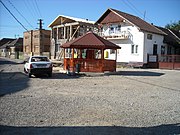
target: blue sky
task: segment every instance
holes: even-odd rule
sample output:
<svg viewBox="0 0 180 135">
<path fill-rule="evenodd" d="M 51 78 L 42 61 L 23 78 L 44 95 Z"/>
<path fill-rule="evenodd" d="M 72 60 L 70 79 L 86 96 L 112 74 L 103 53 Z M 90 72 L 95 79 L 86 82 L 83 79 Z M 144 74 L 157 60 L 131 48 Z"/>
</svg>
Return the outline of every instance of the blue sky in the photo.
<svg viewBox="0 0 180 135">
<path fill-rule="evenodd" d="M 180 10 L 179 6 L 180 4 L 180 0 L 1 0 L 6 6 L 21 23 L 29 30 L 38 28 L 37 19 L 42 18 L 44 23 L 43 28 L 45 29 L 49 29 L 48 26 L 58 15 L 65 15 L 92 20 L 92 21 L 96 21 L 108 8 L 112 8 L 143 18 L 144 13 L 146 12 L 146 21 L 153 24 L 164 27 L 166 24 L 180 20 Z M 18 36 L 23 37 L 23 32 L 26 31 L 9 13 L 3 6 L 0 2 L 0 39 L 5 37 L 14 38 Z"/>
</svg>

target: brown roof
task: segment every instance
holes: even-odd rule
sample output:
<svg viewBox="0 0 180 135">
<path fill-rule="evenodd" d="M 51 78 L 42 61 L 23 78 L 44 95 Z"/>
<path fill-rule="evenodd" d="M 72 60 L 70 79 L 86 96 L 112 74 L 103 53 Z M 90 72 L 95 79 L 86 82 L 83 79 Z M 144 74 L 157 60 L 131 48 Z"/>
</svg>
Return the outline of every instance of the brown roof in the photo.
<svg viewBox="0 0 180 135">
<path fill-rule="evenodd" d="M 16 39 L 8 38 L 4 38 L 0 40 L 0 46 L 1 46 L 9 42 L 9 43 L 14 40 Z"/>
<path fill-rule="evenodd" d="M 179 38 L 180 32 L 172 30 L 169 29 L 156 26 L 159 30 L 160 29 L 168 35 L 165 35 L 164 37 L 164 41 L 163 42 L 168 44 L 171 45 L 180 47 L 180 36 Z"/>
<path fill-rule="evenodd" d="M 89 49 L 87 48 L 96 49 L 118 49 L 122 48 L 113 43 L 103 38 L 92 32 L 88 32 L 84 35 L 79 37 L 72 41 L 66 43 L 62 45 L 61 46 L 61 47 L 66 48 L 84 48 Z"/>
<path fill-rule="evenodd" d="M 111 9 L 109 9 L 97 20 L 96 24 L 101 23 L 99 24 L 107 23 L 111 23 L 118 22 L 117 20 L 118 18 L 120 23 L 121 22 L 124 20 L 128 21 L 129 23 L 134 25 L 140 28 L 140 30 L 154 33 L 162 35 L 166 35 L 165 33 L 154 26 L 150 24 L 138 17 L 133 15 L 129 14 L 113 9 L 109 8 Z"/>
<path fill-rule="evenodd" d="M 14 46 L 15 47 L 23 47 L 23 38 L 19 38 L 17 39 L 13 39 L 11 42 L 11 40 L 3 45 L 1 47 L 0 45 L 0 49 L 12 47 Z"/>
</svg>

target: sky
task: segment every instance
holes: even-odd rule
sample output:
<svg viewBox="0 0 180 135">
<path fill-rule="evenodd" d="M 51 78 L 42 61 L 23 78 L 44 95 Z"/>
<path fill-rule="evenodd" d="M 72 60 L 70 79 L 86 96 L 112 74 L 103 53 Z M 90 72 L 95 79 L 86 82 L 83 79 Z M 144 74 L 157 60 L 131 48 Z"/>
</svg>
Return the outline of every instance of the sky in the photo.
<svg viewBox="0 0 180 135">
<path fill-rule="evenodd" d="M 78 18 L 88 19 L 92 21 L 97 21 L 105 11 L 109 8 L 111 8 L 137 16 L 143 19 L 145 14 L 145 21 L 152 23 L 155 25 L 163 27 L 167 24 L 180 20 L 180 0 L 0 0 L 0 39 L 5 38 L 12 38 L 23 37 L 23 33 L 27 30 L 33 30 L 38 28 L 38 19 L 43 19 L 43 29 L 49 29 L 48 26 L 58 15 L 63 15 L 70 16 Z M 15 19 L 12 16 L 8 11 L 8 10 L 14 15 Z M 25 28 L 22 27 L 17 21 L 18 20 Z M 3 5 L 3 4 L 9 9 L 7 10 Z"/>
</svg>

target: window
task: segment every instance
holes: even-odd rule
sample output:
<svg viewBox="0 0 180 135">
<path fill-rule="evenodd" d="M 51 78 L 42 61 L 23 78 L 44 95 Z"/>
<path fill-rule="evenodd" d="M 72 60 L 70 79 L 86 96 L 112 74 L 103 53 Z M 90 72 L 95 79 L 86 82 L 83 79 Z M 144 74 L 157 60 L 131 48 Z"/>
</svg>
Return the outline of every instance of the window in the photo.
<svg viewBox="0 0 180 135">
<path fill-rule="evenodd" d="M 39 38 L 39 35 L 34 35 L 34 38 Z"/>
<path fill-rule="evenodd" d="M 157 44 L 154 44 L 153 47 L 153 55 L 157 55 Z"/>
<path fill-rule="evenodd" d="M 138 45 L 136 45 L 135 49 L 135 53 L 138 53 Z"/>
<path fill-rule="evenodd" d="M 152 34 L 147 34 L 147 39 L 152 40 Z"/>
<path fill-rule="evenodd" d="M 131 48 L 131 52 L 133 55 L 134 51 L 134 45 L 132 45 Z"/>
<path fill-rule="evenodd" d="M 114 33 L 114 27 L 110 27 L 110 33 Z"/>
<path fill-rule="evenodd" d="M 137 54 L 138 52 L 138 45 L 132 45 L 131 48 L 131 53 L 133 54 Z"/>
<path fill-rule="evenodd" d="M 25 48 L 25 52 L 29 52 L 29 45 L 26 45 Z"/>
<path fill-rule="evenodd" d="M 25 36 L 25 39 L 28 39 L 29 37 L 30 36 Z"/>
<path fill-rule="evenodd" d="M 168 46 L 167 50 L 167 54 L 170 55 L 172 54 L 172 47 L 170 46 Z"/>
<path fill-rule="evenodd" d="M 161 54 L 165 54 L 165 46 L 161 46 Z"/>
<path fill-rule="evenodd" d="M 121 31 L 121 25 L 118 25 L 117 28 L 118 31 Z"/>
<path fill-rule="evenodd" d="M 114 49 L 110 49 L 110 54 L 115 54 L 115 50 Z"/>
<path fill-rule="evenodd" d="M 34 51 L 35 52 L 39 52 L 39 46 L 35 46 Z"/>
</svg>

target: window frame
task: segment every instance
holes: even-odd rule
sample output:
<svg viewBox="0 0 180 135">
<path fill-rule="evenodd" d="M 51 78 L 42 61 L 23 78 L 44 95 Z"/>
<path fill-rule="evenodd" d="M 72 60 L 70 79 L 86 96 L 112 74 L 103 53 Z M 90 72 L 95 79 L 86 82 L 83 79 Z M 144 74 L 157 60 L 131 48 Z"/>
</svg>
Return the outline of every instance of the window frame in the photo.
<svg viewBox="0 0 180 135">
<path fill-rule="evenodd" d="M 149 33 L 148 32 L 147 37 L 148 40 L 152 40 L 153 36 L 154 35 Z"/>
<path fill-rule="evenodd" d="M 131 47 L 131 54 L 138 54 L 138 51 L 139 45 L 132 44 Z"/>
</svg>

